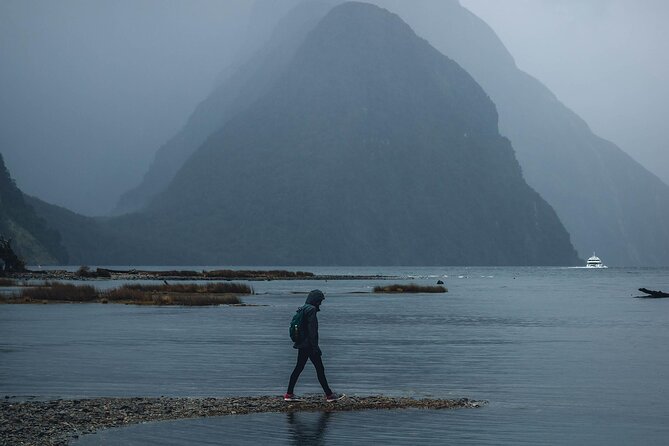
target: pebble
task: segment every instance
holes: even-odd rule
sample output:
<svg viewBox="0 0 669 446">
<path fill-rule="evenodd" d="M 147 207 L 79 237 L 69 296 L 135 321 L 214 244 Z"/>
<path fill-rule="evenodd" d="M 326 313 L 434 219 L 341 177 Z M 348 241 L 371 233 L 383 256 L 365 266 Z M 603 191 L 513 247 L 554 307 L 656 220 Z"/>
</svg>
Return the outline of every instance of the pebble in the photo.
<svg viewBox="0 0 669 446">
<path fill-rule="evenodd" d="M 0 401 L 0 445 L 26 445 L 66 446 L 71 439 L 104 429 L 155 421 L 268 412 L 323 411 L 329 412 L 380 409 L 401 409 L 408 408 L 433 409 L 476 408 L 485 405 L 486 401 L 475 401 L 464 398 L 455 400 L 441 399 L 418 399 L 402 397 L 370 396 L 349 396 L 334 403 L 326 403 L 322 395 L 308 395 L 300 402 L 285 402 L 282 397 L 272 396 L 221 398 L 99 398 L 76 400 L 30 401 Z"/>
</svg>

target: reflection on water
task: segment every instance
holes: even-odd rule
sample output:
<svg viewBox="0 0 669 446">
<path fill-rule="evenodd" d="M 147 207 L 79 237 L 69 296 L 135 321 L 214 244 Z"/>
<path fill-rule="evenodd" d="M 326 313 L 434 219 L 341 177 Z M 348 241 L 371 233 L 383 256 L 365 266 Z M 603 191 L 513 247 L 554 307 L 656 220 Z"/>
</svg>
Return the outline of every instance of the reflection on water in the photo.
<svg viewBox="0 0 669 446">
<path fill-rule="evenodd" d="M 321 412 L 316 414 L 317 418 L 315 423 L 313 419 L 314 413 L 287 412 L 286 416 L 289 429 L 290 444 L 297 446 L 307 445 L 320 446 L 325 446 L 325 437 L 328 421 L 332 417 L 332 412 Z"/>
<path fill-rule="evenodd" d="M 305 414 L 268 414 L 149 424 L 105 432 L 82 439 L 82 444 L 258 444 L 340 444 L 363 443 L 408 444 L 412 437 L 425 442 L 455 441 L 474 444 L 664 444 L 669 434 L 669 354 L 669 299 L 633 299 L 639 285 L 669 290 L 669 269 L 610 269 L 598 271 L 550 268 L 425 268 L 411 272 L 418 284 L 432 284 L 444 276 L 449 293 L 441 295 L 390 295 L 356 294 L 379 284 L 374 281 L 281 281 L 252 283 L 259 295 L 244 299 L 263 306 L 203 308 L 152 308 L 117 305 L 0 305 L 0 396 L 59 398 L 103 396 L 225 396 L 271 394 L 282 395 L 294 364 L 294 353 L 286 329 L 294 311 L 306 296 L 291 294 L 320 287 L 328 296 L 319 315 L 321 340 L 329 381 L 335 391 L 351 394 L 383 394 L 409 396 L 460 397 L 490 400 L 489 407 L 460 411 L 372 411 L 361 413 Z M 303 393 L 321 393 L 313 368 L 306 368 L 299 381 Z M 401 270 L 374 271 L 400 275 Z"/>
<path fill-rule="evenodd" d="M 271 446 L 317 445 L 338 446 L 364 444 L 402 445 L 427 444 L 518 445 L 666 445 L 667 427 L 662 425 L 667 415 L 659 415 L 649 420 L 630 411 L 608 421 L 601 417 L 592 417 L 592 409 L 574 408 L 555 411 L 537 407 L 521 409 L 503 404 L 482 409 L 446 411 L 420 410 L 381 410 L 377 411 L 321 413 L 298 413 L 300 426 L 295 428 L 287 414 L 261 414 L 153 423 L 103 431 L 80 438 L 71 446 L 160 446 L 205 445 Z M 320 426 L 321 417 L 327 417 L 324 426 Z"/>
</svg>

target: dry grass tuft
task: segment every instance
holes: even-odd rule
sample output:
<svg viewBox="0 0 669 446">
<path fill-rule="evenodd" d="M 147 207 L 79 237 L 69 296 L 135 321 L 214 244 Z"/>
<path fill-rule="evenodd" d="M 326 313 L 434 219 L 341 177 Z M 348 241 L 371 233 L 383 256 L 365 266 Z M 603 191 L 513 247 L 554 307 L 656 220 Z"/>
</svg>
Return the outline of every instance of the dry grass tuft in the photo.
<svg viewBox="0 0 669 446">
<path fill-rule="evenodd" d="M 196 306 L 227 305 L 237 305 L 242 303 L 238 296 L 231 294 L 205 294 L 201 295 L 183 294 L 169 294 L 156 297 L 161 301 L 160 305 L 173 305 Z"/>
<path fill-rule="evenodd" d="M 121 286 L 123 287 L 108 290 L 100 293 L 102 298 L 110 302 L 136 302 L 138 303 L 146 301 L 148 304 L 151 300 L 149 292 L 129 288 L 126 286 Z"/>
<path fill-rule="evenodd" d="M 42 286 L 25 288 L 15 297 L 24 302 L 40 301 L 55 302 L 93 302 L 97 300 L 98 296 L 98 291 L 93 287 L 89 285 L 79 285 L 65 284 L 58 282 L 47 282 Z"/>
<path fill-rule="evenodd" d="M 209 293 L 216 294 L 223 293 L 246 294 L 252 294 L 253 290 L 249 285 L 245 284 L 230 282 L 222 283 L 190 284 L 131 284 L 125 285 L 120 289 L 126 289 L 147 292 L 165 292 L 188 293 Z"/>
<path fill-rule="evenodd" d="M 125 285 L 119 288 L 101 291 L 89 285 L 75 285 L 56 282 L 48 282 L 43 285 L 24 289 L 17 294 L 0 298 L 3 302 L 12 303 L 87 302 L 114 303 L 119 303 L 141 305 L 173 305 L 196 306 L 242 304 L 241 300 L 229 290 L 239 291 L 245 294 L 250 294 L 251 290 L 247 285 L 233 283 L 200 285 L 194 284 L 170 285 Z"/>
<path fill-rule="evenodd" d="M 283 279 L 306 278 L 312 277 L 315 275 L 310 272 L 299 271 L 275 270 L 212 270 L 212 271 L 203 271 L 204 276 L 208 278 L 235 279 Z"/>
<path fill-rule="evenodd" d="M 159 277 L 191 277 L 195 278 L 199 277 L 203 277 L 203 273 L 201 272 L 189 270 L 171 270 L 167 271 L 162 271 L 150 272 L 154 274 Z"/>
<path fill-rule="evenodd" d="M 9 287 L 16 286 L 17 284 L 17 282 L 15 280 L 7 278 L 0 278 L 0 287 Z"/>
</svg>

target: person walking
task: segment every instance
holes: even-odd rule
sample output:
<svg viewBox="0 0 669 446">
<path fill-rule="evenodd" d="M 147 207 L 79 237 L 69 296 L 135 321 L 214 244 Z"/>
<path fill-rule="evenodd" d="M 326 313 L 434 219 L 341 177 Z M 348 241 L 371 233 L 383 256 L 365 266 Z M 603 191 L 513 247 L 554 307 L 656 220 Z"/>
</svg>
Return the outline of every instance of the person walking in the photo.
<svg viewBox="0 0 669 446">
<path fill-rule="evenodd" d="M 326 402 L 334 402 L 344 397 L 335 393 L 329 387 L 325 374 L 324 368 L 321 357 L 322 353 L 319 347 L 318 338 L 318 327 L 317 312 L 320 311 L 320 306 L 325 298 L 323 292 L 319 290 L 312 290 L 308 295 L 305 305 L 297 311 L 304 311 L 302 327 L 306 330 L 306 335 L 302 336 L 299 341 L 294 343 L 293 348 L 298 349 L 297 362 L 291 375 L 287 391 L 284 397 L 284 401 L 299 401 L 300 399 L 294 395 L 294 389 L 298 379 L 306 364 L 307 360 L 310 360 L 316 369 L 318 380 L 325 393 Z"/>
</svg>

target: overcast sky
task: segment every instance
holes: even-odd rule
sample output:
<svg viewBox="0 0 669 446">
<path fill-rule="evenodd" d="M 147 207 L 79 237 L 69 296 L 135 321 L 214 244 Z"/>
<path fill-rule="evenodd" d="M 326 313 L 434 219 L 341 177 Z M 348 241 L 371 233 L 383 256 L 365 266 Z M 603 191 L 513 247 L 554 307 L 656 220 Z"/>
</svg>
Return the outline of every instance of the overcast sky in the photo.
<svg viewBox="0 0 669 446">
<path fill-rule="evenodd" d="M 248 36 L 259 36 L 258 27 L 267 26 L 263 18 L 251 0 L 0 0 L 0 151 L 19 186 L 26 192 L 91 216 L 111 210 L 119 195 L 138 183 L 159 146 L 181 127 L 198 102 L 208 94 L 221 71 L 235 62 L 239 49 L 249 45 Z M 519 67 L 544 83 L 567 105 L 583 117 L 597 134 L 613 141 L 669 184 L 669 150 L 665 128 L 669 110 L 669 31 L 669 1 L 652 0 L 461 0 L 462 4 L 488 22 L 514 56 Z M 262 8 L 278 13 L 297 0 L 262 0 Z M 255 25 L 249 25 L 249 16 L 256 17 Z"/>
<path fill-rule="evenodd" d="M 137 184 L 145 172 L 156 150 L 183 125 L 197 104 L 210 92 L 219 73 L 232 61 L 248 26 L 247 18 L 251 3 L 247 0 L 0 0 L 0 149 L 13 176 L 24 192 L 86 214 L 97 215 L 109 212 L 121 194 Z"/>
<path fill-rule="evenodd" d="M 669 112 L 669 0 L 461 0 L 461 4 L 483 19 L 493 28 L 514 57 L 518 66 L 541 81 L 555 93 L 560 100 L 586 120 L 595 133 L 614 142 L 669 184 L 669 134 L 666 129 Z"/>
</svg>

